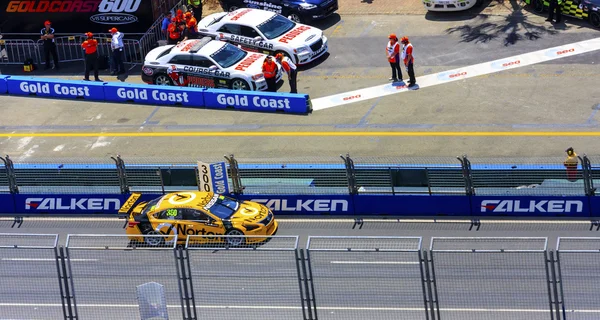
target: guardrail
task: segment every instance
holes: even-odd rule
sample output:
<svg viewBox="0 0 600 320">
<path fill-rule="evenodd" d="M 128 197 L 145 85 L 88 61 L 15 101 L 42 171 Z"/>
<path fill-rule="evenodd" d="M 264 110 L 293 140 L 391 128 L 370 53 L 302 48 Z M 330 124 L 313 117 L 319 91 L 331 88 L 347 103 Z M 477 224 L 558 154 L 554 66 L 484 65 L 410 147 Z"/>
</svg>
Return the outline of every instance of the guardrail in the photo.
<svg viewBox="0 0 600 320">
<path fill-rule="evenodd" d="M 600 257 L 600 238 L 558 238 L 555 250 L 548 249 L 548 238 L 431 238 L 429 248 L 423 248 L 423 237 L 345 237 L 309 236 L 305 249 L 298 246 L 298 236 L 274 236 L 259 244 L 249 244 L 249 236 L 238 246 L 226 245 L 228 236 L 189 236 L 185 245 L 165 244 L 169 236 L 145 236 L 142 242 L 131 243 L 125 235 L 68 235 L 65 246 L 58 246 L 58 235 L 0 234 L 0 248 L 5 282 L 0 289 L 0 314 L 6 317 L 69 319 L 147 319 L 158 316 L 162 319 L 303 319 L 307 320 L 368 319 L 444 320 L 448 319 L 541 320 L 595 319 L 598 315 L 597 268 Z"/>
</svg>

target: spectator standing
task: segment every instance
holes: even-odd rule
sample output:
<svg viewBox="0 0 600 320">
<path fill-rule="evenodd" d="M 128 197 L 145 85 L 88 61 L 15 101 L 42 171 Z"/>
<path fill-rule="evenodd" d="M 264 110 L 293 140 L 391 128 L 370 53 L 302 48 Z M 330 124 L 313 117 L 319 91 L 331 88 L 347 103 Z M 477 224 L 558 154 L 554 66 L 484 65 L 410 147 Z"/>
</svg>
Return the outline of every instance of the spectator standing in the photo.
<svg viewBox="0 0 600 320">
<path fill-rule="evenodd" d="M 197 21 L 195 17 L 193 17 L 191 12 L 186 12 L 184 16 L 185 17 L 186 27 L 184 33 L 184 40 L 193 39 L 197 39 L 198 37 L 197 25 Z"/>
<path fill-rule="evenodd" d="M 577 177 L 578 157 L 576 153 L 575 153 L 573 148 L 571 147 L 570 147 L 564 151 L 567 153 L 567 157 L 563 164 L 565 165 L 567 176 L 567 180 L 573 182 L 577 181 Z"/>
<path fill-rule="evenodd" d="M 54 37 L 55 31 L 51 26 L 51 21 L 45 21 L 44 26 L 45 26 L 41 31 L 41 39 L 43 40 L 43 44 L 45 57 L 45 70 L 50 69 L 50 55 L 52 55 L 54 63 L 54 69 L 59 69 L 58 58 L 57 50 Z"/>
<path fill-rule="evenodd" d="M 200 21 L 202 18 L 202 9 L 203 3 L 202 5 L 202 0 L 188 0 L 188 5 L 192 7 L 193 16 L 194 16 L 197 21 Z"/>
<path fill-rule="evenodd" d="M 161 29 L 164 35 L 168 37 L 169 33 L 168 29 L 170 22 L 171 24 L 172 16 L 172 12 L 168 12 L 162 22 Z"/>
<path fill-rule="evenodd" d="M 285 72 L 287 73 L 290 87 L 291 89 L 290 93 L 297 93 L 297 66 L 286 56 L 285 56 L 281 53 L 277 53 L 276 55 L 276 59 L 282 66 Z"/>
<path fill-rule="evenodd" d="M 262 71 L 264 75 L 267 85 L 267 92 L 276 92 L 277 90 L 276 76 L 277 74 L 277 64 L 273 61 L 272 56 L 270 56 L 270 55 L 266 57 L 262 67 Z"/>
<path fill-rule="evenodd" d="M 554 17 L 556 15 L 555 20 L 556 18 L 556 23 L 560 23 L 562 14 L 561 12 L 562 0 L 549 0 L 549 15 L 547 20 L 545 21 L 552 22 Z"/>
<path fill-rule="evenodd" d="M 94 69 L 94 75 L 95 81 L 100 81 L 98 73 L 99 70 L 98 65 L 98 53 L 97 51 L 98 41 L 93 38 L 93 34 L 90 32 L 86 33 L 87 39 L 82 43 L 82 47 L 85 52 L 85 72 L 84 81 L 89 81 L 89 75 L 92 68 Z"/>
<path fill-rule="evenodd" d="M 124 58 L 124 45 L 123 40 L 124 34 L 120 32 L 114 27 L 109 30 L 112 36 L 111 42 L 112 56 L 112 67 L 113 65 L 112 75 L 121 74 L 125 73 Z"/>
<path fill-rule="evenodd" d="M 413 47 L 409 40 L 406 36 L 401 39 L 403 46 L 404 44 L 402 57 L 404 61 L 405 66 L 409 75 L 409 87 L 412 87 L 416 85 L 416 81 L 414 73 L 414 66 Z"/>
<path fill-rule="evenodd" d="M 174 19 L 169 26 L 168 28 L 169 36 L 168 40 L 168 44 L 172 45 L 176 44 L 181 40 L 181 36 L 182 36 L 180 28 L 179 28 L 177 23 Z"/>
</svg>

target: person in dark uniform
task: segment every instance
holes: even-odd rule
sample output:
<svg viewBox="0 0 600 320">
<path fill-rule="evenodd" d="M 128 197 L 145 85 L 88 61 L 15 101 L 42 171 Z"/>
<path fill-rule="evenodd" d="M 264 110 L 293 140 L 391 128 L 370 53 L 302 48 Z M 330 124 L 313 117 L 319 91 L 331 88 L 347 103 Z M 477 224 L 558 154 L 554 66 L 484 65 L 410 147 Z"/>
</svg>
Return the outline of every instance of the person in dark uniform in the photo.
<svg viewBox="0 0 600 320">
<path fill-rule="evenodd" d="M 59 69 L 57 49 L 55 44 L 54 35 L 55 31 L 51 26 L 51 21 L 45 21 L 45 27 L 41 31 L 41 38 L 43 41 L 44 53 L 46 61 L 45 64 L 45 68 L 46 70 L 50 69 L 50 55 L 52 55 L 54 63 L 54 69 Z"/>
<path fill-rule="evenodd" d="M 561 12 L 562 0 L 549 0 L 549 15 L 547 20 L 546 18 L 546 21 L 551 22 L 553 21 L 555 10 L 556 12 L 556 23 L 560 23 L 561 21 Z"/>
<path fill-rule="evenodd" d="M 89 81 L 89 75 L 92 68 L 94 69 L 94 75 L 95 81 L 100 81 L 98 73 L 98 53 L 97 51 L 98 41 L 93 38 L 93 34 L 90 32 L 86 33 L 87 39 L 82 43 L 82 47 L 85 52 L 85 72 L 84 81 Z"/>
</svg>

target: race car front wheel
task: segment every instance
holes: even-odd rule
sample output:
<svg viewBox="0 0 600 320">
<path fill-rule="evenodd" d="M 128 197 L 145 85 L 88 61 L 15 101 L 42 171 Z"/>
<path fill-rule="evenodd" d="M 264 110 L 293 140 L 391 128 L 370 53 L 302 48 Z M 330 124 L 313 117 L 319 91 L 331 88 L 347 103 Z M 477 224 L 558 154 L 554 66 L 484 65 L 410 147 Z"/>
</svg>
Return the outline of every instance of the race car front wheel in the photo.
<svg viewBox="0 0 600 320">
<path fill-rule="evenodd" d="M 592 12 L 589 17 L 589 21 L 590 23 L 593 27 L 600 28 L 600 13 L 596 12 Z"/>
<path fill-rule="evenodd" d="M 245 81 L 241 79 L 234 79 L 231 84 L 231 89 L 236 90 L 250 90 L 250 88 L 249 84 Z"/>
<path fill-rule="evenodd" d="M 534 4 L 533 2 L 534 7 L 534 11 L 538 13 L 542 13 L 544 10 L 544 0 L 534 0 Z"/>
<path fill-rule="evenodd" d="M 245 243 L 244 234 L 242 231 L 236 229 L 232 229 L 228 231 L 227 230 L 226 235 L 229 237 L 226 237 L 226 242 L 231 246 L 239 246 L 244 244 Z"/>
<path fill-rule="evenodd" d="M 168 86 L 172 85 L 171 79 L 166 75 L 164 74 L 158 74 L 154 79 L 154 83 L 155 85 Z"/>
</svg>

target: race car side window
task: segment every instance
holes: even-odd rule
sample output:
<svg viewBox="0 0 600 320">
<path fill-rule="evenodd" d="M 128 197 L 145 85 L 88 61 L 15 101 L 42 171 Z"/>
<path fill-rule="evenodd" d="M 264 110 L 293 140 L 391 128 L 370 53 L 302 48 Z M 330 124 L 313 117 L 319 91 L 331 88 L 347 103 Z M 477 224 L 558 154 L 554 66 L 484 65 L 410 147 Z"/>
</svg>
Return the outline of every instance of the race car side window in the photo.
<svg viewBox="0 0 600 320">
<path fill-rule="evenodd" d="M 240 27 L 239 25 L 231 24 L 224 24 L 218 31 L 218 32 L 227 33 L 231 34 L 240 35 Z"/>
<path fill-rule="evenodd" d="M 168 62 L 171 64 L 190 65 L 192 65 L 192 59 L 191 55 L 176 55 Z"/>
<path fill-rule="evenodd" d="M 207 222 L 211 220 L 212 220 L 207 214 L 201 211 L 193 209 L 181 209 L 179 210 L 184 210 L 183 215 L 185 220 L 189 220 Z"/>
<path fill-rule="evenodd" d="M 252 38 L 254 38 L 261 35 L 252 27 L 245 26 L 241 26 L 240 28 L 241 36 Z M 262 36 L 261 37 L 262 39 Z"/>
<path fill-rule="evenodd" d="M 157 214 L 158 219 L 165 220 L 178 220 L 182 219 L 183 216 L 178 209 L 168 209 L 163 211 L 162 211 Z"/>
<path fill-rule="evenodd" d="M 199 67 L 208 68 L 214 65 L 215 64 L 211 61 L 203 57 L 196 56 L 193 60 L 193 64 L 191 65 Z"/>
</svg>

